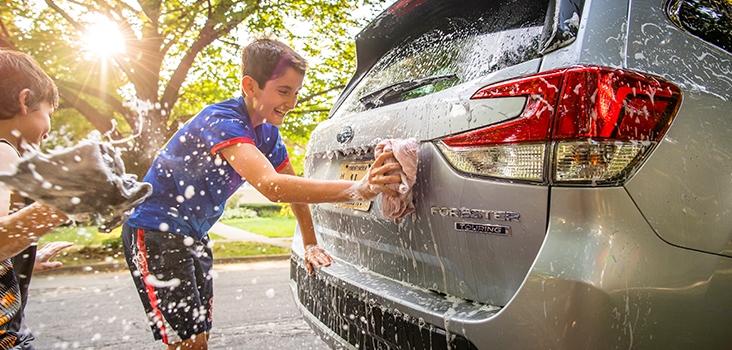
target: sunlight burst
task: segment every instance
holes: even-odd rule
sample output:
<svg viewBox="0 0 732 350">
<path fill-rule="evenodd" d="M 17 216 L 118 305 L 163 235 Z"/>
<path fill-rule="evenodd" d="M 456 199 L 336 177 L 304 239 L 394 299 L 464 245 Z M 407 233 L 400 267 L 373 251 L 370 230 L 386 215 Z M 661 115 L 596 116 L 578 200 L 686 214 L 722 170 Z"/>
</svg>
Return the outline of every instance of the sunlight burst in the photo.
<svg viewBox="0 0 732 350">
<path fill-rule="evenodd" d="M 116 53 L 125 53 L 125 45 L 124 38 L 120 32 L 116 24 L 112 22 L 105 17 L 101 17 L 98 21 L 92 24 L 87 28 L 83 38 L 84 46 L 88 50 L 102 57 L 108 57 Z"/>
</svg>

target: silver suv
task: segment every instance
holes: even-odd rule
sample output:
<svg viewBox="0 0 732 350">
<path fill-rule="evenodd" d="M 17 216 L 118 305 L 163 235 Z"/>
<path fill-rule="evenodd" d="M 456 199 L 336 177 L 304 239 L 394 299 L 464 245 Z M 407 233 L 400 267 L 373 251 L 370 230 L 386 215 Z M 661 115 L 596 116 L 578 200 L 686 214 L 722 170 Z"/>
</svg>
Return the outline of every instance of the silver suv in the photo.
<svg viewBox="0 0 732 350">
<path fill-rule="evenodd" d="M 336 263 L 309 276 L 302 264 L 302 242 L 295 237 L 290 277 L 295 299 L 307 321 L 336 349 L 728 349 L 732 341 L 732 4 L 727 0 L 515 0 L 471 1 L 403 0 L 391 5 L 356 37 L 358 68 L 331 111 L 331 117 L 314 130 L 308 149 L 306 176 L 319 179 L 360 178 L 373 160 L 374 146 L 384 138 L 416 138 L 420 143 L 417 182 L 413 189 L 416 211 L 397 223 L 381 214 L 380 202 L 312 206 L 319 241 L 336 259 Z"/>
</svg>

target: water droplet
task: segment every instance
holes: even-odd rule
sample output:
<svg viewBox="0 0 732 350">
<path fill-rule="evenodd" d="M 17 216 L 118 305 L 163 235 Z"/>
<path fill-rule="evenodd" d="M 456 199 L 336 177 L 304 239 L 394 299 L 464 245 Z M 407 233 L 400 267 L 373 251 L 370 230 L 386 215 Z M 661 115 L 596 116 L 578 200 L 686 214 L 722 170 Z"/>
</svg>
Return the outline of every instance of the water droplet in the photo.
<svg viewBox="0 0 732 350">
<path fill-rule="evenodd" d="M 195 190 L 194 186 L 190 185 L 188 186 L 187 186 L 184 192 L 184 195 L 186 199 L 191 199 L 195 194 Z"/>
<path fill-rule="evenodd" d="M 181 282 L 180 279 L 176 278 L 170 279 L 172 280 L 164 281 L 159 280 L 153 275 L 149 275 L 145 277 L 145 283 L 152 286 L 159 288 L 170 288 L 179 286 Z"/>
</svg>

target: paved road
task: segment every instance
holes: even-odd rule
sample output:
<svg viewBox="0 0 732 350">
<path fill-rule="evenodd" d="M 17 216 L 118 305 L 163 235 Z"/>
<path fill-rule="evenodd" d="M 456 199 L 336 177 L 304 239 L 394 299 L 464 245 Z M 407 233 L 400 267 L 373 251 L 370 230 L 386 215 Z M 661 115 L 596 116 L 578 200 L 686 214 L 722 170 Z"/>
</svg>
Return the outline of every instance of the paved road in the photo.
<svg viewBox="0 0 732 350">
<path fill-rule="evenodd" d="M 143 310 L 128 272 L 123 271 L 116 273 L 80 274 L 70 275 L 36 275 L 31 283 L 30 302 L 26 313 L 27 319 L 37 338 L 34 344 L 38 349 L 122 349 L 161 350 L 164 346 L 153 341 Z M 289 261 L 273 261 L 247 264 L 215 264 L 215 270 L 218 274 L 215 280 L 214 326 L 209 344 L 211 349 L 269 349 L 328 350 L 328 346 L 311 331 L 296 308 L 289 284 Z"/>
</svg>

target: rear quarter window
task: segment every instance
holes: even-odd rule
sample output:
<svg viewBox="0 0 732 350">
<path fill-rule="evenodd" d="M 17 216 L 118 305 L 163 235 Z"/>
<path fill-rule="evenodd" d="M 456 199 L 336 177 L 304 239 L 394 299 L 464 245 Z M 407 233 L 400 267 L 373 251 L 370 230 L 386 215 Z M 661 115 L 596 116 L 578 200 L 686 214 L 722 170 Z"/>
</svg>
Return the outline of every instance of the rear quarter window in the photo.
<svg viewBox="0 0 732 350">
<path fill-rule="evenodd" d="M 673 0 L 668 3 L 667 12 L 669 17 L 677 26 L 702 39 L 728 52 L 732 53 L 732 0 Z"/>
</svg>

